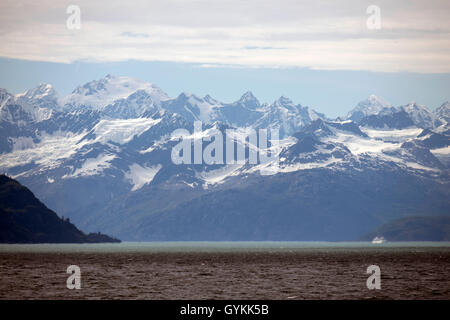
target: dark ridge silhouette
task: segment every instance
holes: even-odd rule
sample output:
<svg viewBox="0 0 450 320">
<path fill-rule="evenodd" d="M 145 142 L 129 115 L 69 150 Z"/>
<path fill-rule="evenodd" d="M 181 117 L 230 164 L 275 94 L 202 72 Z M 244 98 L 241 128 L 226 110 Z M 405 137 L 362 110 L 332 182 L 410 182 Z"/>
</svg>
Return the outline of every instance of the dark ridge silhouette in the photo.
<svg viewBox="0 0 450 320">
<path fill-rule="evenodd" d="M 112 242 L 120 242 L 120 240 L 98 233 L 94 233 L 86 234 L 81 231 L 67 219 L 60 218 L 56 213 L 46 207 L 43 203 L 39 201 L 29 189 L 23 186 L 19 182 L 4 175 L 0 175 L 0 243 L 89 243 Z"/>
</svg>

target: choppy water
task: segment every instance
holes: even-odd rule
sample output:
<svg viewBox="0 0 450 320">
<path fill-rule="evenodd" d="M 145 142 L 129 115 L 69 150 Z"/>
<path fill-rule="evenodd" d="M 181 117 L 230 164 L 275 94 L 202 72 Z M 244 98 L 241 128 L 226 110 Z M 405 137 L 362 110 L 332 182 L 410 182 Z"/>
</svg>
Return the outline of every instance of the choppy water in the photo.
<svg viewBox="0 0 450 320">
<path fill-rule="evenodd" d="M 417 242 L 376 244 L 353 242 L 342 243 L 310 242 L 155 242 L 149 243 L 94 244 L 76 245 L 69 244 L 57 245 L 52 244 L 32 245 L 0 245 L 0 299 L 6 299 L 374 299 L 450 299 L 450 243 Z M 381 270 L 381 290 L 368 290 L 366 286 L 367 277 L 366 270 L 369 265 L 378 265 Z M 67 270 L 68 265 L 78 265 L 81 269 L 81 290 L 66 289 Z"/>
</svg>

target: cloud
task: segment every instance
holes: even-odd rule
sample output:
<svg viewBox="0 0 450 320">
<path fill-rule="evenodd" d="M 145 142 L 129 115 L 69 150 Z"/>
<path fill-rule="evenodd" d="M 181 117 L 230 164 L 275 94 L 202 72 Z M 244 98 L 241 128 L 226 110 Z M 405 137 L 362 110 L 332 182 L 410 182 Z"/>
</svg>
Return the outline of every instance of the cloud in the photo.
<svg viewBox="0 0 450 320">
<path fill-rule="evenodd" d="M 123 32 L 122 31 L 121 36 L 135 38 L 148 38 L 149 36 L 148 34 L 144 33 L 125 32 Z"/>
<path fill-rule="evenodd" d="M 370 31 L 365 24 L 369 16 L 365 11 L 372 1 L 341 0 L 331 1 L 276 1 L 257 0 L 241 1 L 233 0 L 223 1 L 197 0 L 135 1 L 131 4 L 117 1 L 76 1 L 81 10 L 81 30 L 69 30 L 66 26 L 66 3 L 62 2 L 55 5 L 54 1 L 5 1 L 0 3 L 0 56 L 21 59 L 70 63 L 74 61 L 117 61 L 130 60 L 185 62 L 198 63 L 206 66 L 223 65 L 254 67 L 305 67 L 315 69 L 325 69 L 364 70 L 390 72 L 404 71 L 428 73 L 450 72 L 450 2 L 434 0 L 395 1 L 379 0 L 377 4 L 381 10 L 382 29 Z"/>
<path fill-rule="evenodd" d="M 248 50 L 285 50 L 288 48 L 276 47 L 268 47 L 252 46 L 246 46 L 242 48 Z"/>
</svg>

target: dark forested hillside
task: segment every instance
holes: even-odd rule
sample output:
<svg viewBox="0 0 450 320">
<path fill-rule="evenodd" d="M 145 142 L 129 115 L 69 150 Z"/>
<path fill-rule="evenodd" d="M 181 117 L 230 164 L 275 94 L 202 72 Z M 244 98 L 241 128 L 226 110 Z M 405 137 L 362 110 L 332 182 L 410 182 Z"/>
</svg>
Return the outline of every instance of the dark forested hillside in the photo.
<svg viewBox="0 0 450 320">
<path fill-rule="evenodd" d="M 120 242 L 120 241 L 101 234 L 85 234 L 81 231 L 67 219 L 62 219 L 54 212 L 49 209 L 35 197 L 31 191 L 16 181 L 4 175 L 0 175 L 0 242 L 5 243 L 83 243 L 106 242 Z"/>
</svg>

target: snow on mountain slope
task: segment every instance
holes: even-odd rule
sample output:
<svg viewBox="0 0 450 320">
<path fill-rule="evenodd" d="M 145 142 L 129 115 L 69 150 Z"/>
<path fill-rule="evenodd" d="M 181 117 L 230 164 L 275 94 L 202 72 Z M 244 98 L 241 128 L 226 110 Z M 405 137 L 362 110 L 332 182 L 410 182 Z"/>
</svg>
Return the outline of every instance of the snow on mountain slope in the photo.
<svg viewBox="0 0 450 320">
<path fill-rule="evenodd" d="M 434 114 L 436 118 L 443 120 L 447 123 L 450 123 L 450 101 L 449 103 L 448 101 L 444 103 L 434 111 Z"/>
<path fill-rule="evenodd" d="M 221 168 L 197 173 L 198 178 L 204 181 L 204 188 L 208 188 L 209 185 L 219 184 L 224 182 L 227 178 L 238 175 L 242 172 L 240 170 L 244 165 L 242 164 L 231 164 L 221 167 Z"/>
<path fill-rule="evenodd" d="M 50 135 L 43 135 L 40 142 L 36 144 L 31 148 L 19 150 L 0 155 L 0 168 L 6 171 L 10 168 L 18 167 L 33 164 L 39 166 L 41 170 L 49 170 L 58 167 L 62 162 L 64 160 L 70 157 L 85 145 L 89 143 L 88 141 L 83 141 L 84 134 L 75 134 L 64 132 L 60 132 Z M 27 172 L 28 170 L 24 168 L 21 173 Z"/>
<path fill-rule="evenodd" d="M 217 109 L 221 108 L 221 104 L 214 100 L 208 98 L 209 102 L 203 99 L 199 98 L 194 95 L 189 95 L 187 98 L 187 105 L 192 107 L 191 112 L 196 114 L 197 120 L 201 121 L 205 123 L 210 123 L 221 119 Z"/>
<path fill-rule="evenodd" d="M 220 111 L 223 116 L 227 121 L 231 125 L 235 127 L 247 127 L 253 125 L 260 118 L 264 115 L 265 110 L 261 106 L 259 102 L 253 94 L 252 92 L 248 91 L 242 95 L 240 99 L 232 103 L 224 104 Z"/>
<path fill-rule="evenodd" d="M 386 102 L 383 98 L 372 95 L 367 99 L 362 101 L 352 110 L 348 113 L 347 118 L 364 125 L 380 127 L 383 125 L 388 127 L 400 129 L 403 125 L 404 128 L 413 124 L 422 128 L 435 128 L 439 126 L 443 123 L 439 118 L 439 115 L 430 111 L 426 106 L 411 102 L 408 104 L 397 107 L 392 107 L 390 103 Z M 444 116 L 446 108 L 444 103 L 442 107 L 441 112 Z M 372 116 L 377 116 L 384 117 L 383 119 Z M 404 111 L 406 115 L 402 113 Z"/>
<path fill-rule="evenodd" d="M 158 225 L 159 221 L 170 221 L 163 234 L 172 231 L 173 220 L 164 213 L 180 209 L 177 219 L 185 217 L 189 222 L 193 214 L 200 215 L 199 223 L 208 219 L 223 221 L 231 214 L 251 221 L 270 222 L 264 232 L 272 230 L 273 212 L 288 213 L 282 235 L 291 224 L 291 219 L 298 217 L 300 223 L 294 226 L 294 235 L 306 219 L 313 222 L 316 213 L 320 211 L 320 225 L 324 214 L 330 216 L 331 226 L 342 217 L 349 217 L 348 224 L 374 213 L 386 212 L 393 206 L 396 210 L 414 199 L 418 202 L 404 208 L 403 215 L 424 202 L 420 210 L 449 208 L 444 195 L 448 189 L 450 162 L 449 150 L 450 134 L 447 124 L 423 130 L 418 124 L 431 125 L 429 113 L 420 106 L 394 108 L 380 98 L 371 95 L 350 117 L 360 112 L 361 120 L 329 121 L 323 115 L 283 97 L 270 104 L 260 104 L 251 92 L 244 93 L 240 99 L 231 103 L 222 103 L 208 95 L 202 98 L 191 94 L 182 94 L 172 100 L 151 84 L 129 78 L 109 76 L 77 88 L 68 98 L 74 104 L 65 104 L 68 109 L 59 110 L 50 103 L 56 95 L 46 84 L 17 96 L 0 89 L 0 151 L 0 171 L 16 177 L 35 190 L 46 203 L 88 230 L 103 230 L 135 239 L 158 238 L 158 228 L 147 234 L 148 226 Z M 238 146 L 257 153 L 261 151 L 256 143 L 247 140 L 250 133 L 259 128 L 280 129 L 280 144 L 269 148 L 277 156 L 264 163 L 250 163 L 247 152 L 246 163 L 174 164 L 171 152 L 179 140 L 170 135 L 177 129 L 186 129 L 190 137 L 205 151 L 219 130 L 224 138 L 227 129 L 233 130 Z M 435 119 L 446 117 L 448 106 L 444 105 L 434 113 Z M 203 131 L 194 133 L 194 120 L 203 121 Z M 49 118 L 36 116 L 35 110 L 50 110 Z M 267 216 L 247 216 L 259 203 L 255 215 L 267 209 Z M 219 208 L 227 214 L 218 215 L 209 208 Z M 139 236 L 136 232 L 136 226 L 146 226 Z M 371 194 L 378 197 L 371 205 Z M 254 202 L 248 201 L 248 195 L 253 195 Z M 225 229 L 220 225 L 215 234 Z M 308 214 L 300 217 L 305 209 Z"/>
<path fill-rule="evenodd" d="M 128 143 L 134 138 L 139 136 L 160 122 L 162 119 L 140 118 L 135 119 L 127 119 L 101 120 L 92 130 L 79 133 L 63 132 L 59 131 L 52 134 L 43 133 L 39 137 L 39 142 L 35 143 L 27 137 L 22 137 L 14 141 L 15 148 L 12 152 L 4 154 L 0 156 L 0 169 L 5 170 L 22 166 L 29 166 L 28 170 L 23 171 L 23 173 L 28 171 L 38 173 L 47 170 L 51 170 L 63 166 L 68 166 L 64 163 L 71 158 L 76 157 L 77 161 L 82 163 L 81 167 L 73 171 L 69 174 L 65 174 L 65 178 L 73 178 L 101 173 L 103 169 L 109 167 L 108 163 L 112 161 L 115 157 L 114 155 L 101 155 L 97 156 L 93 159 L 87 156 L 89 148 L 89 146 L 106 146 L 110 143 L 121 145 Z M 120 149 L 114 149 L 120 153 Z"/>
<path fill-rule="evenodd" d="M 280 167 L 279 172 L 283 173 L 287 173 L 305 170 L 308 170 L 320 168 L 326 168 L 328 167 L 337 165 L 343 162 L 343 158 L 336 158 L 333 156 L 329 157 L 331 158 L 321 161 L 310 162 L 302 163 L 298 163 L 282 165 Z"/>
<path fill-rule="evenodd" d="M 431 153 L 445 165 L 449 167 L 450 167 L 450 146 L 446 146 L 446 147 L 431 149 Z"/>
<path fill-rule="evenodd" d="M 173 143 L 169 137 L 171 132 L 165 124 L 150 136 L 152 141 L 142 140 L 134 146 L 131 142 L 161 123 L 161 118 L 154 119 L 149 115 L 153 113 L 162 115 L 166 112 L 179 115 L 190 123 L 197 120 L 203 121 L 205 125 L 215 124 L 199 134 L 204 138 L 219 128 L 216 124 L 237 125 L 246 129 L 255 128 L 280 129 L 280 138 L 286 138 L 305 127 L 298 146 L 287 145 L 280 149 L 280 153 L 293 147 L 303 150 L 311 149 L 310 153 L 301 150 L 302 156 L 297 159 L 303 163 L 310 162 L 326 163 L 333 157 L 341 162 L 346 157 L 365 155 L 379 156 L 400 148 L 402 143 L 415 138 L 420 134 L 420 129 L 412 127 L 397 129 L 364 127 L 358 128 L 350 118 L 369 116 L 381 117 L 396 114 L 391 105 L 382 98 L 372 95 L 349 113 L 350 120 L 337 122 L 320 122 L 308 127 L 311 123 L 326 117 L 310 108 L 295 104 L 288 98 L 282 96 L 271 104 L 261 104 L 249 90 L 240 99 L 231 104 L 224 104 L 207 95 L 203 99 L 191 94 L 182 93 L 176 99 L 170 99 L 157 87 L 150 83 L 126 77 L 118 77 L 109 75 L 104 78 L 79 87 L 65 99 L 67 105 L 101 109 L 100 119 L 94 117 L 90 127 L 83 131 L 78 128 L 77 134 L 53 129 L 46 133 L 47 127 L 39 128 L 42 133 L 37 136 L 20 135 L 9 139 L 13 152 L 2 158 L 4 167 L 14 159 L 24 165 L 28 163 L 40 163 L 49 168 L 57 165 L 58 159 L 69 158 L 87 145 L 98 144 L 129 145 L 140 149 L 134 151 L 143 156 L 156 154 L 168 149 L 167 144 Z M 3 90 L 0 95 L 2 106 L 20 100 L 21 105 L 14 109 L 12 104 L 7 116 L 15 122 L 21 115 L 19 111 L 31 106 L 32 110 L 44 109 L 53 112 L 55 108 L 39 107 L 57 102 L 57 94 L 50 85 L 43 84 L 20 95 L 13 97 Z M 425 107 L 413 103 L 397 108 L 410 115 L 417 122 L 430 126 L 433 116 Z M 82 172 L 101 172 L 97 169 L 110 162 L 97 155 L 84 165 L 79 160 L 77 166 L 69 176 L 83 176 Z M 57 144 L 58 137 L 68 137 L 68 141 L 72 141 L 72 148 Z M 47 164 L 42 155 L 46 149 L 54 153 Z M 310 141 L 307 134 L 312 134 L 319 142 Z M 441 114 L 447 107 L 443 105 Z M 143 163 L 136 163 L 144 168 Z"/>
<path fill-rule="evenodd" d="M 411 128 L 400 130 L 384 130 L 369 128 L 364 128 L 360 131 L 353 127 L 354 123 L 350 122 L 328 122 L 317 120 L 303 128 L 295 135 L 297 142 L 282 152 L 280 156 L 280 172 L 294 172 L 298 170 L 308 170 L 316 168 L 326 168 L 330 170 L 348 170 L 352 168 L 356 170 L 361 170 L 372 168 L 379 170 L 384 167 L 389 168 L 393 165 L 402 170 L 435 172 L 440 172 L 443 166 L 439 159 L 433 155 L 420 138 L 423 130 L 419 128 Z"/>
<path fill-rule="evenodd" d="M 323 115 L 319 114 L 308 107 L 304 107 L 300 105 L 296 105 L 288 98 L 282 96 L 270 105 L 265 105 L 262 110 L 262 116 L 252 126 L 256 128 L 279 129 L 280 131 L 280 137 L 285 137 L 291 135 L 297 131 L 302 127 L 317 119 L 323 118 Z"/>
<path fill-rule="evenodd" d="M 28 90 L 23 93 L 16 95 L 15 98 L 19 101 L 34 107 L 35 108 L 45 108 L 55 110 L 61 110 L 59 95 L 58 94 L 51 84 L 41 83 L 36 87 L 32 89 Z"/>
<path fill-rule="evenodd" d="M 161 121 L 161 119 L 143 118 L 138 118 L 134 119 L 119 119 L 109 120 L 103 119 L 94 127 L 92 131 L 88 136 L 94 135 L 95 137 L 92 142 L 106 143 L 111 142 L 119 144 L 124 144 L 132 140 L 136 136 L 140 135 L 147 130 Z"/>
<path fill-rule="evenodd" d="M 143 90 L 139 90 L 129 95 L 127 98 L 115 100 L 112 104 L 107 105 L 102 111 L 103 115 L 113 118 L 119 118 L 124 119 L 135 118 L 140 117 L 149 112 L 156 112 L 160 110 L 159 105 L 154 102 L 151 95 L 147 91 Z"/>
<path fill-rule="evenodd" d="M 366 116 L 379 114 L 382 110 L 392 108 L 391 104 L 381 97 L 372 94 L 365 100 L 358 103 L 355 108 L 348 113 L 347 118 L 357 122 Z"/>
<path fill-rule="evenodd" d="M 432 149 L 431 150 L 431 151 L 433 154 L 442 155 L 450 156 L 450 146 L 447 146 L 447 147 Z"/>
<path fill-rule="evenodd" d="M 333 137 L 322 140 L 325 142 L 334 142 L 341 143 L 347 147 L 353 155 L 358 155 L 366 153 L 373 154 L 379 154 L 385 151 L 394 149 L 400 147 L 401 143 L 395 143 L 385 142 L 381 140 L 360 137 L 353 134 L 341 131 L 337 131 Z"/>
<path fill-rule="evenodd" d="M 114 103 L 115 100 L 124 99 L 139 90 L 143 90 L 148 93 L 155 104 L 159 104 L 160 102 L 168 99 L 167 94 L 154 84 L 140 80 L 128 77 L 122 77 L 107 75 L 105 78 L 89 82 L 84 85 L 77 88 L 68 96 L 64 100 L 65 107 L 70 109 L 77 108 L 91 108 L 97 110 L 101 110 L 108 105 Z"/>
<path fill-rule="evenodd" d="M 201 121 L 207 125 L 216 121 L 227 123 L 227 120 L 222 116 L 220 109 L 224 106 L 219 102 L 209 96 L 201 98 L 193 94 L 183 92 L 176 99 L 167 100 L 162 104 L 162 108 L 170 112 L 179 114 L 189 121 Z"/>
<path fill-rule="evenodd" d="M 159 163 L 157 166 L 148 167 L 142 166 L 136 163 L 129 166 L 129 170 L 125 174 L 125 179 L 131 181 L 132 185 L 131 191 L 135 191 L 141 188 L 146 184 L 150 183 L 154 178 L 161 168 L 162 167 Z"/>
<path fill-rule="evenodd" d="M 95 158 L 89 158 L 85 160 L 81 167 L 76 169 L 72 174 L 63 176 L 62 178 L 75 178 L 85 176 L 91 176 L 99 174 L 105 169 L 110 167 L 110 163 L 115 157 L 115 155 L 109 154 L 101 154 Z"/>
<path fill-rule="evenodd" d="M 236 127 L 248 127 L 270 129 L 280 129 L 280 135 L 284 137 L 292 134 L 302 126 L 316 119 L 325 117 L 310 108 L 299 105 L 295 105 L 289 98 L 281 97 L 272 104 L 265 104 L 261 106 L 259 102 L 249 90 L 237 101 L 229 104 L 222 103 L 209 96 L 204 98 L 200 98 L 192 94 L 184 93 L 180 94 L 177 98 L 167 100 L 162 103 L 162 108 L 170 112 L 176 113 L 182 116 L 189 121 L 201 121 L 206 124 L 211 124 L 215 122 L 219 122 Z"/>
<path fill-rule="evenodd" d="M 238 103 L 245 107 L 246 108 L 253 110 L 255 110 L 259 108 L 260 107 L 260 103 L 259 101 L 254 95 L 251 91 L 246 91 L 236 103 Z"/>
<path fill-rule="evenodd" d="M 18 127 L 23 127 L 28 123 L 34 120 L 32 115 L 28 112 L 25 111 L 23 107 L 19 104 L 15 103 L 14 99 L 5 99 L 0 109 L 0 122 L 7 122 L 14 125 Z"/>
<path fill-rule="evenodd" d="M 53 110 L 57 108 L 57 98 L 53 88 L 49 85 L 40 85 L 39 87 L 26 91 L 25 93 L 14 96 L 2 88 L 0 92 L 0 121 L 6 121 L 15 124 L 19 126 L 23 126 L 30 122 L 37 122 L 49 119 L 53 115 Z"/>
<path fill-rule="evenodd" d="M 424 129 L 413 127 L 414 128 L 398 129 L 376 129 L 364 127 L 359 128 L 370 137 L 376 139 L 380 139 L 384 141 L 401 142 L 405 142 L 406 140 L 416 138 Z"/>
<path fill-rule="evenodd" d="M 10 139 L 12 143 L 12 150 L 13 152 L 19 150 L 29 149 L 34 147 L 35 145 L 34 141 L 32 137 L 12 137 Z"/>
<path fill-rule="evenodd" d="M 409 161 L 422 151 L 418 151 L 423 145 L 405 148 L 402 144 L 411 140 L 418 139 L 421 129 L 410 127 L 397 129 L 361 127 L 361 131 L 350 119 L 359 116 L 372 116 L 381 118 L 386 115 L 395 115 L 392 107 L 383 99 L 372 95 L 349 113 L 350 120 L 338 122 L 314 122 L 325 117 L 310 108 L 294 104 L 289 98 L 281 97 L 272 103 L 263 105 L 248 91 L 237 101 L 231 104 L 224 104 L 207 95 L 203 99 L 191 94 L 182 93 L 176 99 L 170 99 L 157 87 L 152 84 L 126 77 L 107 76 L 103 79 L 90 82 L 76 89 L 66 100 L 66 104 L 84 106 L 101 109 L 102 115 L 89 129 L 75 133 L 60 131 L 48 134 L 45 129 L 37 136 L 19 136 L 10 138 L 13 152 L 0 157 L 0 169 L 33 163 L 43 171 L 57 167 L 73 156 L 77 157 L 76 165 L 64 176 L 73 178 L 101 174 L 114 161 L 121 158 L 119 146 L 124 146 L 136 153 L 126 161 L 135 161 L 117 169 L 123 172 L 137 189 L 146 184 L 136 180 L 136 175 L 142 174 L 147 182 L 155 176 L 150 173 L 156 165 L 154 161 L 150 167 L 140 160 L 136 162 L 139 157 L 167 154 L 168 145 L 174 143 L 170 137 L 170 130 L 164 129 L 165 124 L 151 135 L 152 141 L 139 140 L 137 144 L 131 142 L 154 127 L 161 124 L 162 118 L 168 119 L 170 114 L 178 114 L 191 123 L 197 120 L 203 121 L 205 125 L 214 124 L 200 133 L 198 139 L 212 136 L 215 130 L 221 130 L 217 123 L 232 125 L 240 122 L 247 125 L 240 129 L 262 128 L 280 129 L 280 138 L 289 137 L 297 131 L 302 130 L 297 143 L 292 142 L 282 145 L 277 152 L 284 155 L 281 162 L 285 172 L 316 167 L 329 167 L 335 164 L 343 165 L 362 156 L 383 159 L 401 159 L 404 154 Z M 44 84 L 15 97 L 1 90 L 0 102 L 3 106 L 17 101 L 33 110 L 45 109 L 53 112 L 55 108 L 51 103 L 57 103 L 57 94 L 50 85 Z M 261 167 L 248 165 L 237 168 L 222 167 L 195 172 L 196 177 L 208 184 L 221 183 L 231 176 L 257 172 Z M 417 122 L 430 126 L 438 116 L 433 116 L 425 107 L 412 103 L 398 108 L 410 115 Z M 115 154 L 110 154 L 102 147 L 87 159 L 84 155 L 88 145 L 105 146 L 111 144 Z M 160 118 L 148 117 L 151 113 L 160 114 Z M 444 114 L 447 106 L 443 105 L 439 114 Z M 245 147 L 256 148 L 244 142 Z M 429 166 L 433 161 L 424 160 Z M 47 104 L 50 108 L 39 107 Z M 165 109 L 169 114 L 164 116 Z"/>
<path fill-rule="evenodd" d="M 140 117 L 147 117 L 153 113 L 167 111 L 181 116 L 190 122 L 201 121 L 205 124 L 210 124 L 218 122 L 237 127 L 271 128 L 280 129 L 282 137 L 290 135 L 303 126 L 313 120 L 324 116 L 307 107 L 296 105 L 290 100 L 284 97 L 280 98 L 271 105 L 265 104 L 261 106 L 259 102 L 250 91 L 244 93 L 240 99 L 235 102 L 227 104 L 220 102 L 208 95 L 202 98 L 192 94 L 183 93 L 174 99 L 169 99 L 167 95 L 155 85 L 132 78 L 107 75 L 105 78 L 89 82 L 77 88 L 65 98 L 60 100 L 52 86 L 44 83 L 11 99 L 7 95 L 3 94 L 2 104 L 7 104 L 9 108 L 2 108 L 1 117 L 17 124 L 24 125 L 33 121 L 40 123 L 47 122 L 52 128 L 47 128 L 41 125 L 39 130 L 53 132 L 58 125 L 50 120 L 54 118 L 62 119 L 61 115 L 68 111 L 72 112 L 89 111 L 99 112 L 100 118 L 127 119 L 132 119 Z M 65 125 L 61 129 L 68 129 L 69 126 Z M 3 149 L 10 150 L 10 146 Z"/>
<path fill-rule="evenodd" d="M 6 89 L 0 88 L 0 108 L 2 108 L 9 100 L 14 98 L 12 94 L 9 93 Z"/>
<path fill-rule="evenodd" d="M 410 102 L 409 104 L 399 107 L 398 109 L 403 110 L 408 113 L 416 125 L 422 128 L 433 128 L 437 127 L 442 124 L 439 120 L 426 106 L 418 104 L 414 102 Z"/>
</svg>

